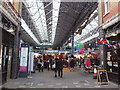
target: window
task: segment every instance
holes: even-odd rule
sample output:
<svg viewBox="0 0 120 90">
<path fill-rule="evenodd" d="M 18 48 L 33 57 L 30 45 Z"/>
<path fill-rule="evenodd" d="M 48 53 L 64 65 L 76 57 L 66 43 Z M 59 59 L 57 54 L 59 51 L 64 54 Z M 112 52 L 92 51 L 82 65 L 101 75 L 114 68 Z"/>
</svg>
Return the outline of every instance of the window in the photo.
<svg viewBox="0 0 120 90">
<path fill-rule="evenodd" d="M 105 16 L 109 11 L 109 0 L 105 0 L 105 4 L 104 2 L 105 6 Z"/>
</svg>

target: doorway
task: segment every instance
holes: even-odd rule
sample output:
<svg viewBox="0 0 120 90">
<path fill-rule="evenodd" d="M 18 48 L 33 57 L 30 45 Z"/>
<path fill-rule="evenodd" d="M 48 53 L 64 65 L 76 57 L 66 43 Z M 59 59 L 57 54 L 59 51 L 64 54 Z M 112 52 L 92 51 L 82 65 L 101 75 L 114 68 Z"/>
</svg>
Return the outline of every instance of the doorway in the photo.
<svg viewBox="0 0 120 90">
<path fill-rule="evenodd" d="M 2 50 L 2 84 L 4 84 L 7 80 L 7 70 L 8 58 L 8 47 L 3 45 Z"/>
</svg>

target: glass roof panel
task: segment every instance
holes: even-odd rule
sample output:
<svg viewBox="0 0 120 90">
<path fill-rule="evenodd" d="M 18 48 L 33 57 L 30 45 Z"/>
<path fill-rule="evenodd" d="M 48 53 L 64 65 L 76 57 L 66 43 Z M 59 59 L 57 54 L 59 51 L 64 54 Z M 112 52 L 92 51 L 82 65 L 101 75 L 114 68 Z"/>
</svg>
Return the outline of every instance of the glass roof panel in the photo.
<svg viewBox="0 0 120 90">
<path fill-rule="evenodd" d="M 25 2 L 28 4 L 29 8 L 28 8 L 32 17 L 37 28 L 38 29 L 40 30 L 38 30 L 40 34 L 39 38 L 40 37 L 42 41 L 47 40 L 48 40 L 47 29 L 46 23 L 44 22 L 46 22 L 46 18 L 45 13 L 43 2 L 36 0 L 32 1 Z"/>
<path fill-rule="evenodd" d="M 31 39 L 32 37 L 34 41 L 38 44 L 41 44 L 39 42 L 30 29 L 23 19 L 21 19 L 21 25 L 24 29 L 31 37 Z"/>
<path fill-rule="evenodd" d="M 58 18 L 59 13 L 60 3 L 61 0 L 53 0 L 53 6 L 52 19 L 52 43 L 54 43 L 54 41 L 56 30 Z"/>
<path fill-rule="evenodd" d="M 98 27 L 98 16 L 95 17 L 82 31 L 82 33 L 80 35 L 77 35 L 75 36 L 75 42 L 78 42 L 78 40 L 80 40 L 83 37 L 96 28 L 95 28 Z M 90 17 L 92 17 L 94 15 L 94 13 L 96 13 L 98 10 L 97 8 L 93 13 L 93 14 L 92 13 Z M 93 37 L 90 38 L 92 38 L 98 36 L 98 34 L 94 35 Z M 88 41 L 89 39 L 86 39 L 83 42 L 85 42 Z M 79 42 L 81 42 L 79 41 Z M 84 24 L 84 23 L 83 23 Z"/>
</svg>

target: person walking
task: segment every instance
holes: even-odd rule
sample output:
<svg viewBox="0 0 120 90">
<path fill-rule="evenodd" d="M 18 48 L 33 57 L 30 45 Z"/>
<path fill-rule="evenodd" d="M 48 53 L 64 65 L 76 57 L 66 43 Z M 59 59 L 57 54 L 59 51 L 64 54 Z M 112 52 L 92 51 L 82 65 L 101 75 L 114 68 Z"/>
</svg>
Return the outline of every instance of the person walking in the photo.
<svg viewBox="0 0 120 90">
<path fill-rule="evenodd" d="M 86 71 L 90 73 L 91 63 L 90 57 L 87 57 L 85 61 Z"/>
<path fill-rule="evenodd" d="M 59 60 L 57 57 L 55 60 L 55 65 L 56 63 L 55 68 L 55 77 L 59 76 L 60 77 L 62 78 L 63 76 L 63 61 L 59 56 Z M 57 74 L 58 74 L 58 75 L 57 76 Z"/>
<path fill-rule="evenodd" d="M 38 64 L 38 71 L 41 72 L 39 71 L 45 72 L 43 71 L 44 65 L 44 63 L 42 59 L 40 58 L 42 57 L 39 57 Z"/>
<path fill-rule="evenodd" d="M 75 63 L 75 61 L 73 57 L 72 56 L 70 63 L 70 71 L 74 71 Z"/>
</svg>

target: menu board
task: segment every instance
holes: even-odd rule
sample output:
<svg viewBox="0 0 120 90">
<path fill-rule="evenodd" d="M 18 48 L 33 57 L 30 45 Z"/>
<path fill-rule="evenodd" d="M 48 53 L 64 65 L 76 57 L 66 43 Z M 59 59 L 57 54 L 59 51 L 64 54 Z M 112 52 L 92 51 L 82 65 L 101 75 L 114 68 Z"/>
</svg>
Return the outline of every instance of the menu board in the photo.
<svg viewBox="0 0 120 90">
<path fill-rule="evenodd" d="M 98 83 L 101 84 L 108 84 L 109 83 L 107 71 L 105 70 L 98 70 Z"/>
</svg>

